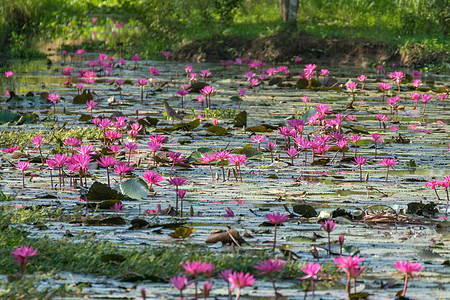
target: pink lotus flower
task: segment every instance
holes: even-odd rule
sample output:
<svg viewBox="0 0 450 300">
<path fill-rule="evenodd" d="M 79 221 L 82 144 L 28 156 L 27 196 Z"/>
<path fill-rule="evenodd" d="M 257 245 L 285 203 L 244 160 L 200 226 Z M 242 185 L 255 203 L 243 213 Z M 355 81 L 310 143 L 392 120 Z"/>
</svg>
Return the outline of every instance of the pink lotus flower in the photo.
<svg viewBox="0 0 450 300">
<path fill-rule="evenodd" d="M 4 73 L 6 78 L 8 78 L 12 76 L 13 76 L 14 73 L 11 71 L 5 71 L 5 73 Z"/>
<path fill-rule="evenodd" d="M 191 284 L 187 279 L 185 275 L 181 276 L 176 276 L 171 278 L 170 280 L 176 289 L 180 291 L 180 296 L 182 300 L 183 298 L 183 296 L 182 291 L 190 286 Z"/>
<path fill-rule="evenodd" d="M 15 153 L 13 152 L 20 148 L 20 145 L 16 145 L 18 146 L 9 147 L 11 148 L 2 149 L 3 152 L 10 154 Z"/>
<path fill-rule="evenodd" d="M 142 87 L 146 85 L 148 82 L 149 81 L 145 78 L 141 78 L 137 79 L 137 84 Z"/>
<path fill-rule="evenodd" d="M 163 51 L 161 52 L 162 54 L 165 58 L 172 57 L 173 55 L 171 52 L 167 51 Z"/>
<path fill-rule="evenodd" d="M 356 168 L 357 166 L 360 170 L 360 182 L 362 182 L 362 167 L 367 161 L 368 160 L 364 157 L 360 156 L 356 157 L 355 156 L 353 163 L 356 164 Z"/>
<path fill-rule="evenodd" d="M 254 142 L 258 144 L 258 150 L 260 150 L 260 144 L 263 142 L 268 140 L 265 135 L 260 135 L 256 134 L 250 137 L 250 139 Z"/>
<path fill-rule="evenodd" d="M 167 179 L 167 180 L 169 184 L 175 186 L 176 198 L 176 203 L 175 212 L 178 213 L 178 194 L 179 186 L 181 186 L 187 184 L 188 180 L 181 177 L 175 177 Z M 183 202 L 182 200 L 181 203 L 181 216 L 182 214 Z"/>
<path fill-rule="evenodd" d="M 301 268 L 301 272 L 302 270 L 306 275 L 300 278 L 301 279 L 308 279 L 306 278 L 318 279 L 318 278 L 317 274 L 321 271 L 323 267 L 318 263 L 309 263 L 303 268 Z"/>
<path fill-rule="evenodd" d="M 276 260 L 271 259 L 269 260 L 265 260 L 261 263 L 262 262 L 258 262 L 256 266 L 254 266 L 254 268 L 259 270 L 262 272 L 259 274 L 266 274 L 276 272 L 281 272 L 281 270 L 286 263 L 286 262 L 279 259 L 274 259 Z"/>
<path fill-rule="evenodd" d="M 255 280 L 254 276 L 249 273 L 244 274 L 244 272 L 236 272 L 236 271 L 230 274 L 228 279 L 231 284 L 230 290 L 234 290 L 237 286 L 238 290 L 238 291 L 236 295 L 236 300 L 238 300 L 240 296 L 241 290 L 243 288 L 247 286 L 251 286 L 254 282 Z"/>
<path fill-rule="evenodd" d="M 346 86 L 347 89 L 353 92 L 355 91 L 358 84 L 359 83 L 351 81 L 347 83 Z"/>
<path fill-rule="evenodd" d="M 401 273 L 405 273 L 409 276 L 413 277 L 417 277 L 418 275 L 413 274 L 413 272 L 417 272 L 425 268 L 422 265 L 421 267 L 419 262 L 412 262 L 398 261 L 394 263 L 394 265 L 398 270 Z"/>
<path fill-rule="evenodd" d="M 317 281 L 318 277 L 318 273 L 322 270 L 323 267 L 317 262 L 318 263 L 309 263 L 303 268 L 301 268 L 301 272 L 302 270 L 306 275 L 300 278 L 301 279 L 306 279 L 311 278 L 311 289 L 313 296 L 314 294 L 314 282 L 315 278 Z"/>
<path fill-rule="evenodd" d="M 172 159 L 173 163 L 171 169 L 169 170 L 172 170 L 175 164 L 175 163 L 184 164 L 186 160 L 186 157 L 182 157 L 181 154 L 182 153 L 169 151 L 168 156 Z"/>
<path fill-rule="evenodd" d="M 10 252 L 14 255 L 14 259 L 20 264 L 21 268 L 21 275 L 22 277 L 25 273 L 26 269 L 26 261 L 27 263 L 29 257 L 35 256 L 37 253 L 37 249 L 33 249 L 31 245 L 30 247 L 23 245 L 22 245 Z"/>
<path fill-rule="evenodd" d="M 140 58 L 138 54 L 135 54 L 132 58 L 131 60 L 135 62 L 141 61 L 140 60 Z"/>
<path fill-rule="evenodd" d="M 99 166 L 106 168 L 107 172 L 107 176 L 108 186 L 110 186 L 109 169 L 110 168 L 117 164 L 118 161 L 114 158 L 110 156 L 103 156 L 105 157 L 101 157 L 100 160 L 97 160 Z"/>
<path fill-rule="evenodd" d="M 328 233 L 332 232 L 335 228 L 337 224 L 333 221 L 335 220 L 325 220 L 325 221 L 321 223 L 322 229 L 326 231 Z"/>
<path fill-rule="evenodd" d="M 405 273 L 405 278 L 404 287 L 402 293 L 403 298 L 406 294 L 408 278 L 411 277 L 411 280 L 412 278 L 419 276 L 412 273 L 414 272 L 418 272 L 425 268 L 419 265 L 421 264 L 417 262 L 415 262 L 398 261 L 394 263 L 394 265 L 398 270 L 401 273 Z"/>
<path fill-rule="evenodd" d="M 267 214 L 265 216 L 269 221 L 271 223 L 275 225 L 277 225 L 281 224 L 286 221 L 289 217 L 289 215 L 282 214 L 278 212 L 277 213 Z"/>
<path fill-rule="evenodd" d="M 212 162 L 217 160 L 217 157 L 215 153 L 203 153 L 199 159 L 199 160 L 201 163 L 206 164 L 206 162 L 209 166 L 211 175 L 211 179 L 214 180 L 211 163 Z"/>
<path fill-rule="evenodd" d="M 395 170 L 393 166 L 393 165 L 398 164 L 398 163 L 399 162 L 394 159 L 389 158 L 385 158 L 381 160 L 378 162 L 382 165 L 387 167 L 386 176 L 385 182 L 386 181 L 387 183 L 388 177 L 389 167 L 390 167 L 394 170 Z"/>
<path fill-rule="evenodd" d="M 150 184 L 149 189 L 150 191 L 151 189 L 153 184 L 160 186 L 158 183 L 164 180 L 164 177 L 162 176 L 157 172 L 151 171 L 151 172 L 147 170 L 147 171 L 144 172 L 144 175 L 142 175 L 143 179 L 149 183 Z"/>
<path fill-rule="evenodd" d="M 201 70 L 200 75 L 202 78 L 206 78 L 210 76 L 212 73 L 208 70 Z"/>
<path fill-rule="evenodd" d="M 28 162 L 19 161 L 17 165 L 15 165 L 15 167 L 16 169 L 21 171 L 22 175 L 22 188 L 25 188 L 24 175 L 25 177 L 24 172 L 30 167 L 30 163 Z"/>
<path fill-rule="evenodd" d="M 115 165 L 114 166 L 115 173 L 116 171 L 120 177 L 120 182 L 122 179 L 124 174 L 125 174 L 134 170 L 134 166 L 129 163 L 124 163 L 122 162 Z"/>
<path fill-rule="evenodd" d="M 359 257 L 359 255 L 354 256 L 354 257 L 349 256 L 344 258 L 341 254 L 339 258 L 334 258 L 333 261 L 337 263 L 337 267 L 343 271 L 348 275 L 347 279 L 346 290 L 349 294 L 350 292 L 350 279 L 353 278 L 354 280 L 354 288 L 356 291 L 356 278 L 364 269 L 364 267 L 359 266 L 359 263 L 363 261 L 366 257 Z"/>
<path fill-rule="evenodd" d="M 275 225 L 274 232 L 274 239 L 273 248 L 275 251 L 276 243 L 276 237 L 277 227 L 280 223 L 281 224 L 286 221 L 289 217 L 289 215 L 285 215 L 278 212 L 277 213 L 267 214 L 265 216 L 269 221 L 271 223 Z"/>
<path fill-rule="evenodd" d="M 231 208 L 230 207 L 226 207 L 224 208 L 226 212 L 227 213 L 223 214 L 223 217 L 234 217 L 235 215 Z"/>
<path fill-rule="evenodd" d="M 265 260 L 261 263 L 262 262 L 258 262 L 256 266 L 253 267 L 261 271 L 260 275 L 261 274 L 269 274 L 271 279 L 275 294 L 275 298 L 277 295 L 277 291 L 274 279 L 273 273 L 276 272 L 281 272 L 281 270 L 286 263 L 286 262 L 279 259 L 275 260 L 271 259 L 269 260 Z"/>
</svg>

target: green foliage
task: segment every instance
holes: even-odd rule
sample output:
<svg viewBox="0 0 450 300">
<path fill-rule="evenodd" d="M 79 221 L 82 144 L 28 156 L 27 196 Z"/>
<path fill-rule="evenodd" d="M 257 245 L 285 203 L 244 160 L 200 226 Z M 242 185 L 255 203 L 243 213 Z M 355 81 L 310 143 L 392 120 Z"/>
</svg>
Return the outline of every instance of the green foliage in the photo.
<svg viewBox="0 0 450 300">
<path fill-rule="evenodd" d="M 169 0 L 165 1 L 151 0 L 144 1 L 140 0 L 17 0 L 5 2 L 0 7 L 0 49 L 11 48 L 10 55 L 17 57 L 34 57 L 40 54 L 31 46 L 38 40 L 58 40 L 62 48 L 73 50 L 77 48 L 92 49 L 99 51 L 115 51 L 121 53 L 138 53 L 149 58 L 162 58 L 160 51 L 165 50 L 174 50 L 182 44 L 196 40 L 213 38 L 219 34 L 240 36 L 247 39 L 276 32 L 283 26 L 278 10 L 278 0 Z M 427 50 L 440 51 L 449 47 L 448 33 L 450 9 L 446 0 L 336 0 L 300 0 L 298 15 L 298 27 L 303 31 L 324 37 L 364 37 L 386 41 L 399 45 L 420 44 L 425 50 L 413 52 L 419 55 Z M 82 45 L 64 45 L 71 40 L 81 41 Z M 124 28 L 115 28 L 121 22 L 125 23 Z M 91 22 L 93 17 L 99 18 L 96 23 Z"/>
</svg>

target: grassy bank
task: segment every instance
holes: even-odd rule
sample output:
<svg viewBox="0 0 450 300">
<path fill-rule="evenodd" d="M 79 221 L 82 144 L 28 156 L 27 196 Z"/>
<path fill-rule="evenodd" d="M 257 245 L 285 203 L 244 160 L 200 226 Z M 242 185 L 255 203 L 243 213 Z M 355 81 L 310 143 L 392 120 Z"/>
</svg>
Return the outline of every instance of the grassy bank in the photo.
<svg viewBox="0 0 450 300">
<path fill-rule="evenodd" d="M 190 0 L 186 1 L 178 0 L 159 1 L 117 0 L 104 1 L 96 0 L 65 1 L 61 0 L 18 0 L 4 3 L 0 8 L 0 48 L 11 57 L 26 57 L 38 55 L 34 47 L 38 41 L 57 41 L 60 49 L 75 44 L 94 49 L 128 53 L 139 53 L 149 58 L 162 59 L 160 52 L 165 50 L 174 51 L 181 45 L 200 39 L 206 39 L 221 34 L 249 39 L 274 33 L 284 28 L 279 16 L 276 0 Z M 446 0 L 416 0 L 412 1 L 398 0 L 389 1 L 351 0 L 318 0 L 308 1 L 302 0 L 298 13 L 298 30 L 324 38 L 333 38 L 362 37 L 395 45 L 402 51 L 409 51 L 416 55 L 427 55 L 434 52 L 445 52 L 450 46 L 448 35 L 450 9 Z"/>
</svg>

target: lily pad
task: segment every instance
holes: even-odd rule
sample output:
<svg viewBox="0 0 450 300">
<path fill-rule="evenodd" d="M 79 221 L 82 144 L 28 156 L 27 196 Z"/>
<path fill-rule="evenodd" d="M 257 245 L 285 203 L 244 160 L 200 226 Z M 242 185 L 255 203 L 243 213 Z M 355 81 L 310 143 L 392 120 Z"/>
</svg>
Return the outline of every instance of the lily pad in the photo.
<svg viewBox="0 0 450 300">
<path fill-rule="evenodd" d="M 112 217 L 100 220 L 99 223 L 101 225 L 113 226 L 118 225 L 126 225 L 126 221 L 121 217 L 117 216 L 116 217 Z"/>
<path fill-rule="evenodd" d="M 199 93 L 204 87 L 208 86 L 208 84 L 204 82 L 193 82 L 189 87 L 190 90 L 191 88 L 191 93 Z"/>
<path fill-rule="evenodd" d="M 261 125 L 259 126 L 255 126 L 249 127 L 248 126 L 247 131 L 254 132 L 272 132 L 273 130 Z"/>
<path fill-rule="evenodd" d="M 429 202 L 431 203 L 424 204 L 421 202 L 411 202 L 413 203 L 408 203 L 407 213 L 411 214 L 424 215 L 431 215 L 435 214 L 439 212 L 434 202 Z"/>
<path fill-rule="evenodd" d="M 90 91 L 86 90 L 84 90 L 81 95 L 76 95 L 73 99 L 73 104 L 86 104 L 87 101 L 93 100 L 93 97 Z"/>
<path fill-rule="evenodd" d="M 128 200 L 130 199 L 117 191 L 113 189 L 112 189 L 105 184 L 96 181 L 92 185 L 89 190 L 87 194 L 87 197 L 88 201 L 97 202 L 101 202 L 107 200 Z"/>
<path fill-rule="evenodd" d="M 233 126 L 236 127 L 240 127 L 247 126 L 247 112 L 245 111 L 241 111 L 243 112 L 238 113 L 235 117 L 233 121 Z"/>
<path fill-rule="evenodd" d="M 298 214 L 302 215 L 302 217 L 308 218 L 315 217 L 317 216 L 317 212 L 313 206 L 306 204 L 300 204 L 298 205 L 294 205 L 293 207 L 293 211 Z"/>
<path fill-rule="evenodd" d="M 220 126 L 216 125 L 212 125 L 206 129 L 206 132 L 210 134 L 220 136 L 224 136 L 228 134 L 228 131 L 224 128 Z"/>
<path fill-rule="evenodd" d="M 198 162 L 201 156 L 206 153 L 214 153 L 214 150 L 208 147 L 202 147 L 193 151 L 189 157 L 188 156 L 187 160 L 189 163 L 195 162 Z"/>
<path fill-rule="evenodd" d="M 8 123 L 19 119 L 20 117 L 21 116 L 17 113 L 13 111 L 9 110 L 0 110 L 0 124 Z"/>
<path fill-rule="evenodd" d="M 120 193 L 133 199 L 140 200 L 148 195 L 149 191 L 147 183 L 141 178 L 139 177 L 134 177 L 121 182 L 116 188 Z"/>
</svg>

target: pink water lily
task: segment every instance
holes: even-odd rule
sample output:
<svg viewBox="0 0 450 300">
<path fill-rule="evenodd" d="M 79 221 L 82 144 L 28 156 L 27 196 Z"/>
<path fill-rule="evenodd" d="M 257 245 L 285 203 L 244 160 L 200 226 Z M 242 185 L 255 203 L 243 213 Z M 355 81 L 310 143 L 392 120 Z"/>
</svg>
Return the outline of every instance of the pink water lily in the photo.
<svg viewBox="0 0 450 300">
<path fill-rule="evenodd" d="M 423 270 L 424 269 L 423 265 L 422 267 L 419 262 L 412 262 L 398 261 L 394 263 L 394 265 L 398 270 L 401 273 L 405 273 L 405 278 L 403 291 L 402 292 L 402 296 L 404 297 L 406 293 L 407 288 L 408 278 L 414 279 L 413 278 L 419 276 L 413 273 L 416 272 Z"/>
<path fill-rule="evenodd" d="M 281 272 L 282 269 L 286 262 L 279 259 L 268 259 L 270 260 L 265 260 L 262 262 L 258 262 L 256 266 L 253 267 L 261 271 L 260 275 L 261 274 L 269 274 L 269 275 L 271 279 L 275 294 L 275 297 L 277 297 L 277 290 L 274 279 L 273 273 L 276 272 Z"/>
<path fill-rule="evenodd" d="M 237 300 L 240 298 L 240 294 L 242 289 L 247 286 L 251 286 L 254 282 L 255 280 L 254 276 L 249 273 L 239 272 L 234 271 L 236 272 L 234 272 L 230 274 L 228 279 L 231 284 L 230 290 L 234 290 L 237 286 L 238 290 L 235 300 Z"/>
<path fill-rule="evenodd" d="M 276 237 L 277 227 L 280 223 L 281 224 L 286 221 L 289 217 L 289 215 L 285 215 L 278 212 L 277 213 L 267 214 L 265 216 L 269 221 L 271 223 L 275 225 L 274 231 L 274 235 L 273 250 L 275 250 L 276 244 Z"/>
<path fill-rule="evenodd" d="M 309 263 L 303 268 L 301 268 L 301 272 L 302 270 L 306 275 L 300 278 L 301 279 L 306 279 L 311 278 L 311 291 L 314 296 L 314 280 L 317 280 L 318 278 L 318 273 L 321 271 L 323 267 L 317 262 L 318 263 Z"/>
</svg>

